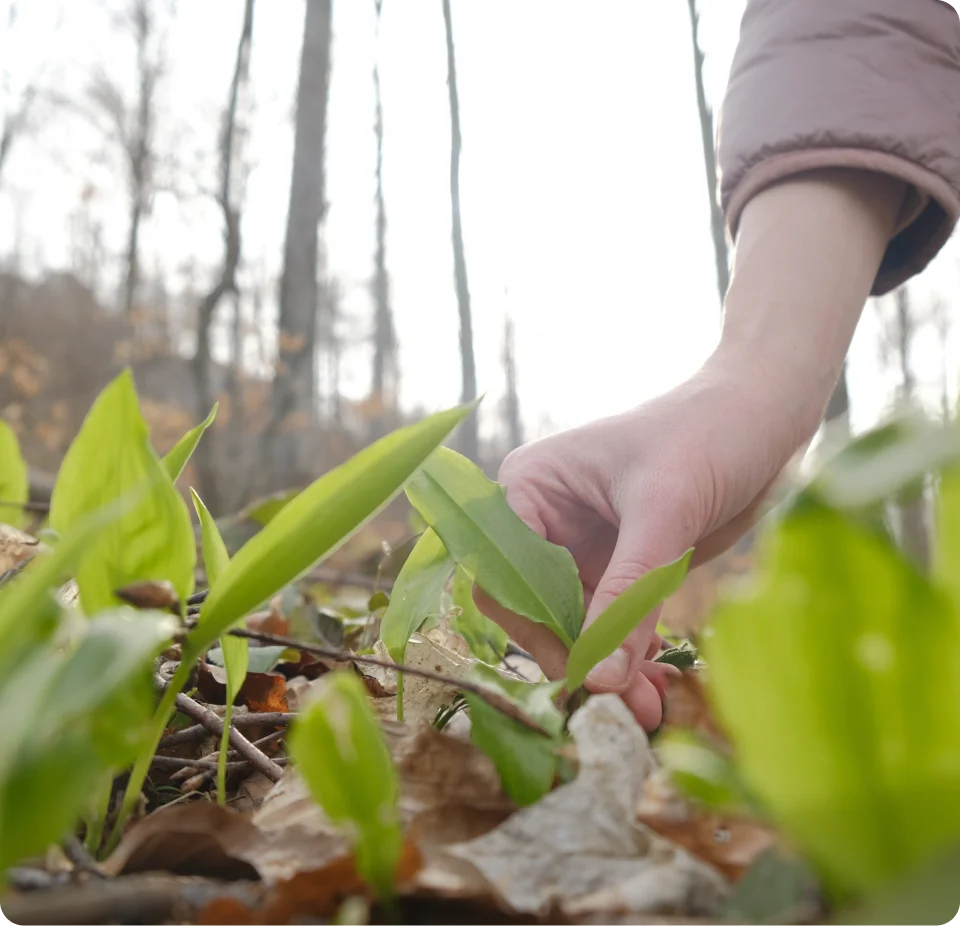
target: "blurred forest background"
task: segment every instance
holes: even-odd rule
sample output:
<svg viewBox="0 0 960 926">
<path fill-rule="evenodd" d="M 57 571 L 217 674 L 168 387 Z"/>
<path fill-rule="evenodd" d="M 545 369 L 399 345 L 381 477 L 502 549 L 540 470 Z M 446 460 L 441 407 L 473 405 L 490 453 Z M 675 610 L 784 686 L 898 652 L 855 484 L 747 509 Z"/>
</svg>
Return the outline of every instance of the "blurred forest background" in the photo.
<svg viewBox="0 0 960 926">
<path fill-rule="evenodd" d="M 131 365 L 160 453 L 219 401 L 219 416 L 191 466 L 189 480 L 218 515 L 272 491 L 305 484 L 389 429 L 485 392 L 480 415 L 458 435 L 459 447 L 494 475 L 504 455 L 522 442 L 629 407 L 673 385 L 695 369 L 715 343 L 730 257 L 713 191 L 715 123 L 745 0 L 684 0 L 651 5 L 628 0 L 487 0 L 192 0 L 0 0 L 0 413 L 20 436 L 38 499 L 47 492 L 60 460 L 97 392 L 122 366 Z M 872 425 L 895 403 L 908 402 L 945 417 L 956 395 L 959 263 L 953 241 L 922 279 L 868 306 L 829 415 L 854 431 Z M 680 623 L 703 612 L 718 577 L 749 565 L 749 540 L 720 562 L 698 572 L 671 606 Z M 905 502 L 897 517 L 901 538 L 922 559 L 929 516 L 923 499 Z"/>
</svg>

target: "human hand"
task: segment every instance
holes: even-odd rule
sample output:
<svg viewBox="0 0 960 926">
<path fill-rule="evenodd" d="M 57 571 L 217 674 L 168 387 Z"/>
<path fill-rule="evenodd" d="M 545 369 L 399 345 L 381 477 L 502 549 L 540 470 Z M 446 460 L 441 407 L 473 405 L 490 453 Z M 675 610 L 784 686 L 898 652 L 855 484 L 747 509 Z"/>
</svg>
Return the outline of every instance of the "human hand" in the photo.
<svg viewBox="0 0 960 926">
<path fill-rule="evenodd" d="M 583 582 L 588 625 L 637 578 L 653 568 L 673 561 L 694 545 L 694 564 L 702 563 L 728 548 L 748 527 L 769 486 L 804 438 L 803 430 L 782 414 L 772 393 L 745 380 L 741 370 L 726 370 L 716 361 L 680 387 L 625 414 L 586 425 L 522 447 L 506 458 L 498 476 L 512 510 L 538 534 L 571 551 Z M 660 639 L 655 631 L 659 608 L 639 625 L 618 651 L 594 669 L 585 683 L 590 691 L 620 693 L 645 730 L 658 727 L 671 666 L 650 661 L 659 649 Z M 548 678 L 564 677 L 567 652 L 562 642 L 545 626 L 526 621 L 478 592 L 479 606 L 535 657 Z"/>
<path fill-rule="evenodd" d="M 793 454 L 817 429 L 905 197 L 904 183 L 879 174 L 844 170 L 812 171 L 759 192 L 742 211 L 732 282 L 725 303 L 723 338 L 714 354 L 695 376 L 670 392 L 631 411 L 535 442 L 509 454 L 498 475 L 513 511 L 539 535 L 572 551 L 584 585 L 588 624 L 644 572 L 677 559 L 693 545 L 695 566 L 725 550 L 748 528 L 769 487 Z M 595 668 L 586 681 L 588 690 L 619 692 L 647 731 L 660 724 L 670 667 L 650 662 L 658 647 L 655 612 L 646 618 L 617 652 Z M 566 649 L 549 629 L 512 614 L 478 591 L 478 605 L 536 658 L 548 678 L 565 676 Z"/>
</svg>

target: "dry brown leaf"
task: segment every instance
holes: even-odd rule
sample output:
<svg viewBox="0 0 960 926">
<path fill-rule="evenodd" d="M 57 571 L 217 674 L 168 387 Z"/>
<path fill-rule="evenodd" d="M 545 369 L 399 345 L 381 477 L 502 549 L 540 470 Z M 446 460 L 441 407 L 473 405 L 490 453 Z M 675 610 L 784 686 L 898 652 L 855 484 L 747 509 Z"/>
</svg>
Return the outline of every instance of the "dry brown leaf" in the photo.
<svg viewBox="0 0 960 926">
<path fill-rule="evenodd" d="M 543 916 L 558 908 L 571 917 L 621 912 L 707 914 L 716 910 L 728 887 L 717 872 L 634 821 L 634 811 L 643 781 L 654 767 L 648 740 L 619 696 L 594 696 L 571 719 L 571 729 L 576 739 L 580 766 L 579 776 L 533 805 L 517 812 L 497 828 L 477 839 L 446 848 L 447 853 L 473 865 L 495 889 L 504 902 L 518 912 Z M 431 873 L 428 868 L 420 879 L 429 885 Z"/>
<path fill-rule="evenodd" d="M 425 724 L 416 727 L 390 722 L 384 724 L 385 737 L 400 778 L 399 814 L 410 835 L 425 854 L 432 855 L 433 847 L 475 837 L 500 824 L 515 808 L 511 801 L 503 794 L 495 767 L 476 746 L 453 739 Z M 347 851 L 345 838 L 314 801 L 294 769 L 288 768 L 282 780 L 266 795 L 252 822 L 267 839 L 256 864 L 264 880 L 286 879 L 307 868 L 313 868 Z"/>
<path fill-rule="evenodd" d="M 178 874 L 212 877 L 231 880 L 256 878 L 258 874 L 254 862 L 262 836 L 248 818 L 209 801 L 198 801 L 157 811 L 135 824 L 125 835 L 119 846 L 103 865 L 104 871 L 111 875 L 126 873 L 162 870 Z"/>
<path fill-rule="evenodd" d="M 663 722 L 663 729 L 670 727 L 693 730 L 701 734 L 718 745 L 727 746 L 727 740 L 714 719 L 713 712 L 705 693 L 703 670 L 685 672 L 670 677 Z"/>
<path fill-rule="evenodd" d="M 6 523 L 0 523 L 0 575 L 35 557 L 38 553 L 48 551 L 47 547 L 32 536 Z"/>
<path fill-rule="evenodd" d="M 682 846 L 694 855 L 717 868 L 732 880 L 738 880 L 761 853 L 779 842 L 774 830 L 755 819 L 707 811 L 688 803 L 672 784 L 666 771 L 660 770 L 646 780 L 637 808 L 637 820 L 657 833 Z"/>
</svg>

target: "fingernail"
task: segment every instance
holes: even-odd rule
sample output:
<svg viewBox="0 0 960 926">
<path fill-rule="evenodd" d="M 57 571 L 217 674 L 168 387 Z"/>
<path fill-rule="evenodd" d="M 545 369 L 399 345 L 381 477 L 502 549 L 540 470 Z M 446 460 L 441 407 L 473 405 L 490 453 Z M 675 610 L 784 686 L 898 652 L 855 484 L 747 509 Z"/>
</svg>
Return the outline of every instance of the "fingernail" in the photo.
<svg viewBox="0 0 960 926">
<path fill-rule="evenodd" d="M 587 682 L 596 685 L 612 688 L 620 688 L 626 686 L 630 664 L 630 656 L 624 649 L 618 649 L 592 669 L 587 677 Z"/>
</svg>

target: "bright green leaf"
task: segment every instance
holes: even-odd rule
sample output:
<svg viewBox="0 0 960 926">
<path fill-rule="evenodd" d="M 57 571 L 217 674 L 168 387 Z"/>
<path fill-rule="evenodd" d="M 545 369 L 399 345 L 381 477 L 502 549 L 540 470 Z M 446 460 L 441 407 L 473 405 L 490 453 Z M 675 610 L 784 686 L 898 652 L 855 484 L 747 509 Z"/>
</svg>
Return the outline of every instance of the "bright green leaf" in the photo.
<svg viewBox="0 0 960 926">
<path fill-rule="evenodd" d="M 249 519 L 264 527 L 292 500 L 301 492 L 298 488 L 291 490 L 283 490 L 256 501 L 247 506 L 241 514 L 242 518 Z"/>
<path fill-rule="evenodd" d="M 248 648 L 248 673 L 269 673 L 278 663 L 285 661 L 297 661 L 299 655 L 298 651 L 282 646 L 256 646 Z M 217 647 L 208 651 L 207 660 L 212 664 L 225 668 L 223 648 Z M 246 642 L 243 638 L 230 637 L 236 639 Z M 225 637 L 231 636 L 226 633 Z"/>
<path fill-rule="evenodd" d="M 955 466 L 943 471 L 940 480 L 936 521 L 933 570 L 936 577 L 952 597 L 955 607 L 960 608 L 960 467 Z"/>
<path fill-rule="evenodd" d="M 499 664 L 504 658 L 508 643 L 508 637 L 504 629 L 478 610 L 473 598 L 473 581 L 463 568 L 457 567 L 452 586 L 452 598 L 454 606 L 459 609 L 459 613 L 451 621 L 450 627 L 464 638 L 472 654 L 483 662 L 493 665 Z"/>
<path fill-rule="evenodd" d="M 147 426 L 141 414 L 132 377 L 128 369 L 115 378 L 98 397 L 63 461 L 52 496 L 50 526 L 63 535 L 89 514 L 135 490 L 146 489 L 136 505 L 101 530 L 80 561 L 76 576 L 83 608 L 88 615 L 120 603 L 113 591 L 137 581 L 169 580 L 182 601 L 188 598 L 193 588 L 196 551 L 190 518 L 184 502 L 170 480 L 150 444 Z"/>
<path fill-rule="evenodd" d="M 177 626 L 173 617 L 122 609 L 99 615 L 87 624 L 79 641 L 66 648 L 52 642 L 33 648 L 28 656 L 0 681 L 0 723 L 4 732 L 4 749 L 0 751 L 0 870 L 59 842 L 75 825 L 99 779 L 131 760 L 143 743 L 153 707 L 152 663 Z"/>
<path fill-rule="evenodd" d="M 702 645 L 710 671 L 710 688 L 720 719 L 733 742 L 744 783 L 817 867 L 836 896 L 841 898 L 866 892 L 932 858 L 960 836 L 960 610 L 938 589 L 929 584 L 887 541 L 838 512 L 810 502 L 791 511 L 764 544 L 755 588 L 722 604 Z"/>
<path fill-rule="evenodd" d="M 881 504 L 900 491 L 915 486 L 929 473 L 960 459 L 960 430 L 954 427 L 943 427 L 918 418 L 902 418 L 876 429 L 858 438 L 827 462 L 803 494 L 812 496 L 837 509 L 851 511 L 868 508 Z"/>
<path fill-rule="evenodd" d="M 20 528 L 27 522 L 26 514 L 22 506 L 29 499 L 29 484 L 27 464 L 22 456 L 18 439 L 10 426 L 0 419 L 0 504 L 0 522 Z"/>
<path fill-rule="evenodd" d="M 195 490 L 190 488 L 192 499 L 200 521 L 204 564 L 209 587 L 214 589 L 229 565 L 230 558 L 215 521 Z M 246 677 L 249 667 L 249 645 L 247 639 L 224 634 L 221 638 L 221 653 L 226 673 L 225 728 L 229 730 L 233 706 Z M 226 800 L 225 779 L 229 737 L 222 736 L 218 761 L 218 800 L 222 805 Z M 204 622 L 204 614 L 201 610 L 200 622 Z"/>
<path fill-rule="evenodd" d="M 40 617 L 51 612 L 60 613 L 50 591 L 63 581 L 102 531 L 110 528 L 113 523 L 131 510 L 143 494 L 137 491 L 85 517 L 49 552 L 36 557 L 16 579 L 5 583 L 0 588 L 0 653 L 5 664 L 7 660 L 16 661 L 22 648 L 29 640 L 34 639 Z"/>
<path fill-rule="evenodd" d="M 656 754 L 661 766 L 669 772 L 675 784 L 689 797 L 712 808 L 729 813 L 741 811 L 748 802 L 731 761 L 719 753 L 693 731 L 668 727 L 656 738 Z"/>
<path fill-rule="evenodd" d="M 633 630 L 654 608 L 679 589 L 686 575 L 693 549 L 674 562 L 652 570 L 639 578 L 607 607 L 582 633 L 571 648 L 567 665 L 568 689 L 572 691 L 581 686 L 592 668 L 619 648 Z"/>
<path fill-rule="evenodd" d="M 347 829 L 353 839 L 358 871 L 382 899 L 392 897 L 402 841 L 397 809 L 398 789 L 397 774 L 362 682 L 352 672 L 336 671 L 325 677 L 318 696 L 301 715 L 291 729 L 288 739 L 290 753 L 311 794 L 333 822 Z"/>
<path fill-rule="evenodd" d="M 332 552 L 395 497 L 413 473 L 474 406 L 462 406 L 429 417 L 414 425 L 396 430 L 355 455 L 345 463 L 321 477 L 289 503 L 235 555 L 202 607 L 200 625 L 190 641 L 193 652 L 199 652 L 246 614 L 314 566 L 317 561 Z"/>
<path fill-rule="evenodd" d="M 408 641 L 427 617 L 439 611 L 442 591 L 453 572 L 455 564 L 437 535 L 428 528 L 421 537 L 407 559 L 396 580 L 391 597 L 381 620 L 380 638 L 394 662 L 402 663 Z"/>
<path fill-rule="evenodd" d="M 556 776 L 558 763 L 557 750 L 562 741 L 563 715 L 552 701 L 564 682 L 534 684 L 507 679 L 490 667 L 477 663 L 468 674 L 468 679 L 508 699 L 527 717 L 549 733 L 549 737 L 543 736 L 503 713 L 475 693 L 464 691 L 463 696 L 471 710 L 471 741 L 488 756 L 496 767 L 505 791 L 520 807 L 532 804 L 549 792 Z"/>
<path fill-rule="evenodd" d="M 164 467 L 170 478 L 171 482 L 176 483 L 183 471 L 205 432 L 213 423 L 216 417 L 219 403 L 215 403 L 205 420 L 186 433 L 164 457 L 162 461 Z"/>
<path fill-rule="evenodd" d="M 526 806 L 539 800 L 551 790 L 557 768 L 556 743 L 527 728 L 498 710 L 474 693 L 464 691 L 463 695 L 469 706 L 471 718 L 471 741 L 489 757 L 497 769 L 504 790 L 518 806 Z"/>
<path fill-rule="evenodd" d="M 580 631 L 584 615 L 583 594 L 576 565 L 570 552 L 541 538 L 522 522 L 508 505 L 501 487 L 487 478 L 479 468 L 468 459 L 446 447 L 433 454 L 407 486 L 406 492 L 411 503 L 439 536 L 456 561 L 484 591 L 506 608 L 549 627 L 569 648 Z"/>
<path fill-rule="evenodd" d="M 230 558 L 215 521 L 195 490 L 191 487 L 190 492 L 201 526 L 201 535 L 204 565 L 208 586 L 212 588 L 217 582 L 220 576 L 227 568 Z"/>
</svg>

